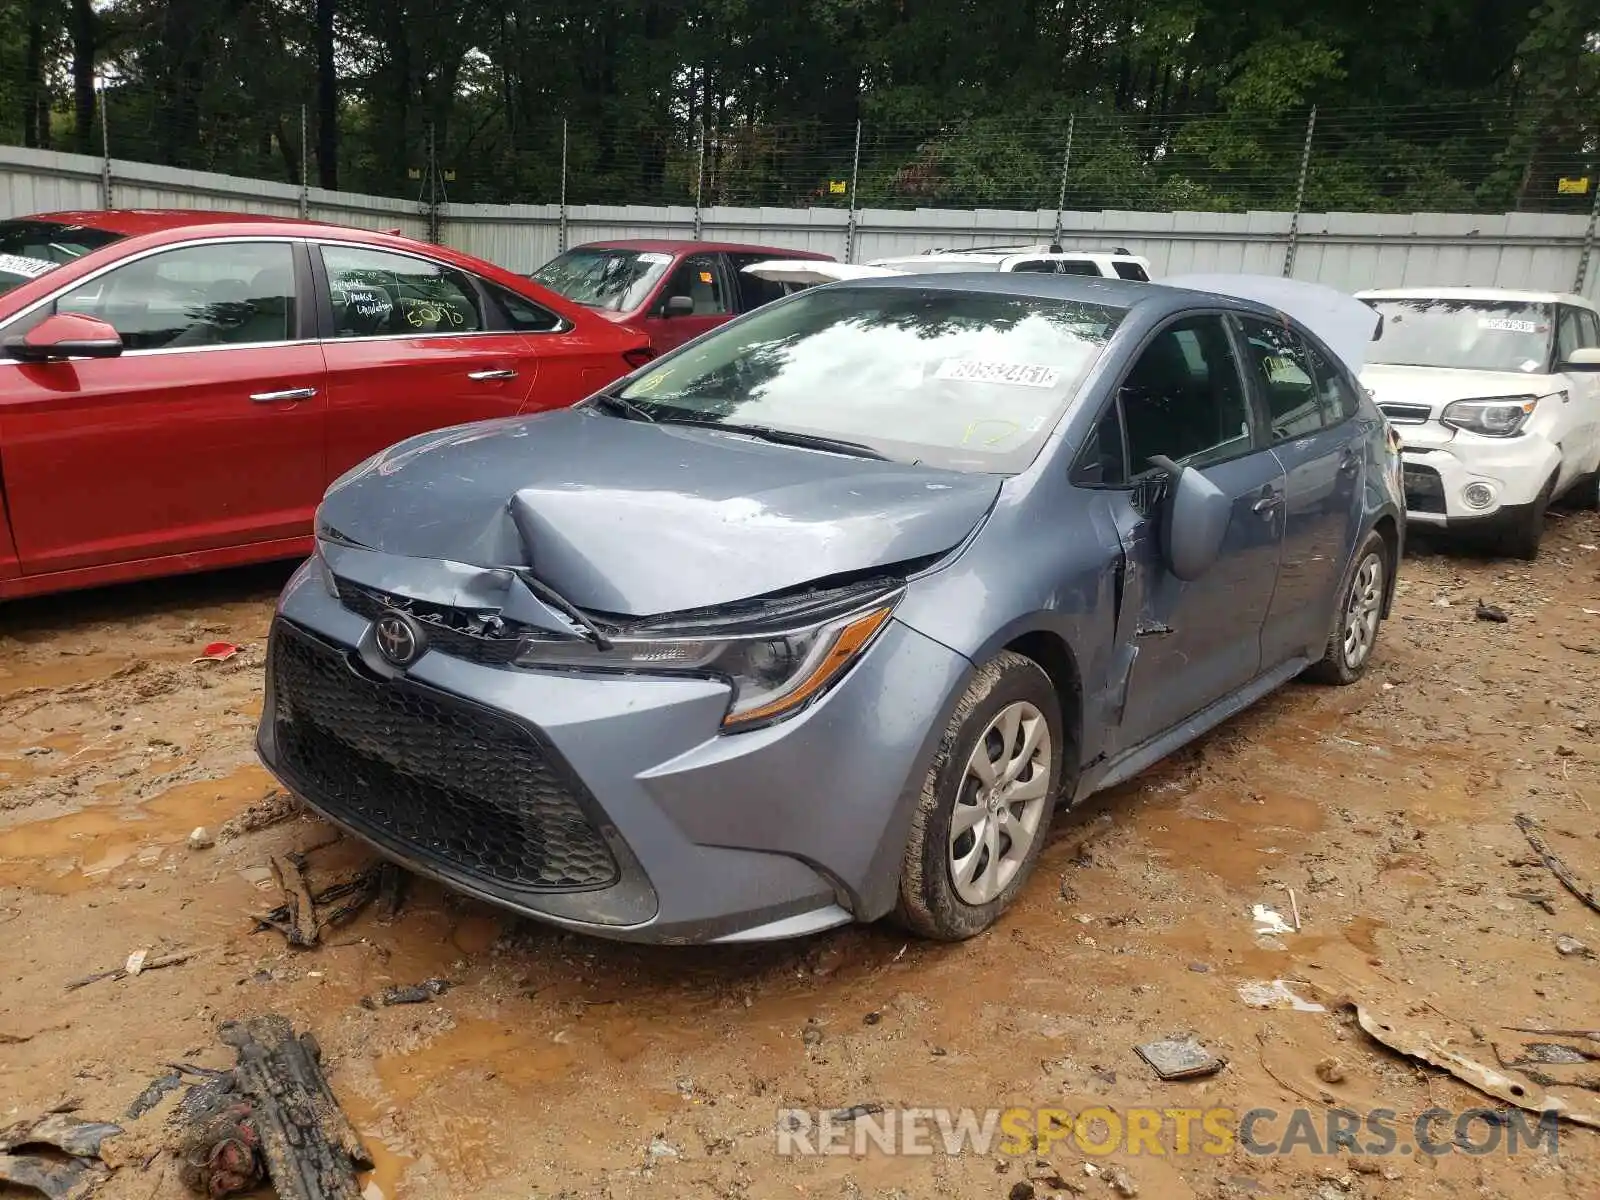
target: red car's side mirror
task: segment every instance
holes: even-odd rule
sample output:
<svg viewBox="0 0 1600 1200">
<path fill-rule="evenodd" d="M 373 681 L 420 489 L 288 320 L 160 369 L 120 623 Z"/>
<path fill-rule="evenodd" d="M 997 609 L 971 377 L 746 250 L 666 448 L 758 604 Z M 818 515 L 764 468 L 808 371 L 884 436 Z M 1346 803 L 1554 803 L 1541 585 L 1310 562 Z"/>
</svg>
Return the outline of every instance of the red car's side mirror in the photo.
<svg viewBox="0 0 1600 1200">
<path fill-rule="evenodd" d="M 124 345 L 120 335 L 113 326 L 97 318 L 79 314 L 56 314 L 45 319 L 22 337 L 7 340 L 4 349 L 9 358 L 25 362 L 41 362 L 79 357 L 84 358 L 113 358 L 123 354 Z"/>
</svg>

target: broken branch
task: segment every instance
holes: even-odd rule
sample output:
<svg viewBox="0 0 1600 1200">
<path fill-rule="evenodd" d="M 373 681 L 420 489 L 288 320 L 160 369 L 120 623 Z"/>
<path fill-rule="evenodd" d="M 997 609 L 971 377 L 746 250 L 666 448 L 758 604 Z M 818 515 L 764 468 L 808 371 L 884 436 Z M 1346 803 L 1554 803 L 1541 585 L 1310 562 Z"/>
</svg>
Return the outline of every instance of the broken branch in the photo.
<svg viewBox="0 0 1600 1200">
<path fill-rule="evenodd" d="M 1544 864 L 1569 891 L 1594 911 L 1600 912 L 1600 893 L 1575 875 L 1550 848 L 1538 831 L 1536 822 L 1525 814 L 1519 814 L 1513 819 Z"/>
</svg>

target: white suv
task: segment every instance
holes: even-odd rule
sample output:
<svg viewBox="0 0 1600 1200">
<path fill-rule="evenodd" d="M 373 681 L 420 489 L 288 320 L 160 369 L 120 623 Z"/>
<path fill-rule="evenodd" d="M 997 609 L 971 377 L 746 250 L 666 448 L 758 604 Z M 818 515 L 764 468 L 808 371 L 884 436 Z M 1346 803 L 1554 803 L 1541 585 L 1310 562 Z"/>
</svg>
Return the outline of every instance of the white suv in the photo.
<svg viewBox="0 0 1600 1200">
<path fill-rule="evenodd" d="M 1417 288 L 1359 292 L 1383 317 L 1379 335 L 1368 351 L 1362 381 L 1402 440 L 1408 522 L 1488 539 L 1501 551 L 1527 560 L 1536 557 L 1549 503 L 1565 495 L 1587 507 L 1600 506 L 1600 312 L 1593 302 L 1575 295 L 1476 288 Z"/>
<path fill-rule="evenodd" d="M 1044 245 L 983 247 L 953 250 L 930 250 L 918 255 L 879 259 L 865 265 L 820 261 L 798 261 L 778 260 L 754 263 L 743 268 L 744 272 L 765 280 L 780 283 L 790 292 L 829 282 L 908 274 L 990 271 L 1049 273 L 1124 279 L 1147 282 L 1151 280 L 1149 260 L 1123 250 L 1103 251 L 1063 250 L 1060 246 Z"/>
</svg>

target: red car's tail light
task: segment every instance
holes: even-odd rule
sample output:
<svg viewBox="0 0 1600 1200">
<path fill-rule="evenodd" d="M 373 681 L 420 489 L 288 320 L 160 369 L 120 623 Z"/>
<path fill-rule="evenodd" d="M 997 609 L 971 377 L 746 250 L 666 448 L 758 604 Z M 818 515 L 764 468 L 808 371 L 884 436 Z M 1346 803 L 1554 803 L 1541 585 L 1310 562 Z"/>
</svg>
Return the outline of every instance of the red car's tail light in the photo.
<svg viewBox="0 0 1600 1200">
<path fill-rule="evenodd" d="M 623 352 L 623 358 L 631 369 L 636 369 L 642 367 L 658 356 L 652 347 L 643 347 Z"/>
</svg>

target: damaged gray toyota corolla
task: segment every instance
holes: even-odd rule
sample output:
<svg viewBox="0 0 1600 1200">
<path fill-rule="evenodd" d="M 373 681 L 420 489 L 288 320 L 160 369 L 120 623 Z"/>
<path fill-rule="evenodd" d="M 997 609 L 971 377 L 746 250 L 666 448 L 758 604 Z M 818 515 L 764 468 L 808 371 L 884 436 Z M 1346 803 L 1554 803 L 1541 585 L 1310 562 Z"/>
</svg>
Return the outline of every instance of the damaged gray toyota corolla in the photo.
<svg viewBox="0 0 1600 1200">
<path fill-rule="evenodd" d="M 411 868 L 530 916 L 608 937 L 667 942 L 771 940 L 895 914 L 917 933 L 953 940 L 988 928 L 1023 889 L 1057 807 L 1124 779 L 1302 672 L 1345 683 L 1363 673 L 1388 607 L 1403 536 L 1397 448 L 1351 371 L 1360 367 L 1310 303 L 1306 325 L 1259 303 L 1168 287 L 1051 275 L 897 277 L 811 289 L 726 325 L 572 409 L 448 430 L 398 444 L 336 482 L 319 511 L 316 554 L 287 585 L 272 632 L 259 750 L 271 770 L 314 808 Z"/>
</svg>

